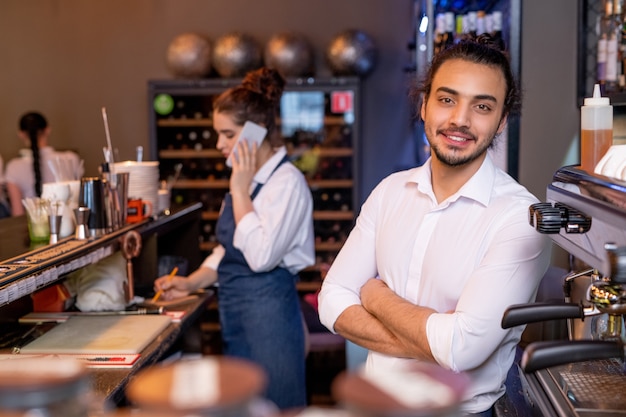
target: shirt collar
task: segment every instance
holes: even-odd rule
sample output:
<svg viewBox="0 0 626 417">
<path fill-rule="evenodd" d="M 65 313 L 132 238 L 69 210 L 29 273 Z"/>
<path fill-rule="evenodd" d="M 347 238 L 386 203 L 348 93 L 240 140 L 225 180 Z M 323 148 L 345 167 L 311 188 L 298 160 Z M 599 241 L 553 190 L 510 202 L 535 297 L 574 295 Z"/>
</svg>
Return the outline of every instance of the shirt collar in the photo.
<svg viewBox="0 0 626 417">
<path fill-rule="evenodd" d="M 480 168 L 461 188 L 457 193 L 447 199 L 448 202 L 455 201 L 462 197 L 468 198 L 476 201 L 486 206 L 490 199 L 496 176 L 496 168 L 489 153 L 488 152 Z M 431 157 L 426 162 L 412 173 L 408 180 L 417 184 L 417 190 L 434 198 L 434 194 L 432 189 L 431 172 Z"/>
<path fill-rule="evenodd" d="M 254 177 L 254 182 L 256 183 L 265 184 L 273 172 L 276 167 L 282 160 L 287 153 L 286 146 L 282 146 L 277 148 L 275 153 L 263 164 L 257 172 Z"/>
</svg>

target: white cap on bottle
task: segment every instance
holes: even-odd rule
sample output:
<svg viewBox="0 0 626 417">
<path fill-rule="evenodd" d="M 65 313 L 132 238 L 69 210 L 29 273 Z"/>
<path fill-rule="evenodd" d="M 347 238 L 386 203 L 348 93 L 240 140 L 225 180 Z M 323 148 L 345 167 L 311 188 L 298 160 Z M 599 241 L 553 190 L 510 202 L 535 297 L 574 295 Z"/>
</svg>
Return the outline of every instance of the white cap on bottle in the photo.
<svg viewBox="0 0 626 417">
<path fill-rule="evenodd" d="M 607 97 L 601 97 L 600 86 L 599 84 L 595 84 L 594 87 L 593 97 L 589 97 L 584 99 L 584 106 L 605 106 L 610 105 L 610 99 Z"/>
</svg>

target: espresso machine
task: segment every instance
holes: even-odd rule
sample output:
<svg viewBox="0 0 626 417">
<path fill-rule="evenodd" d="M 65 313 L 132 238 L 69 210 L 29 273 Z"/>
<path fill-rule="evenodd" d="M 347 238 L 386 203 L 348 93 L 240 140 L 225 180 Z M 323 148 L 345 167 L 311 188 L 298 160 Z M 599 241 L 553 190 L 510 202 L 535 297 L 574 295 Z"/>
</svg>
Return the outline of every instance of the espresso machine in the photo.
<svg viewBox="0 0 626 417">
<path fill-rule="evenodd" d="M 520 363 L 520 377 L 525 396 L 537 416 L 609 417 L 614 416 L 626 416 L 626 371 L 624 365 L 626 334 L 623 317 L 626 312 L 626 182 L 581 170 L 579 166 L 569 166 L 558 169 L 547 188 L 546 201 L 529 207 L 529 220 L 539 233 L 549 234 L 553 241 L 589 269 L 573 273 L 564 278 L 564 303 L 540 303 L 512 306 L 505 312 L 502 321 L 503 328 L 539 321 L 555 319 L 568 319 L 570 335 L 568 340 L 532 342 L 525 348 Z M 587 279 L 583 299 L 577 300 L 570 293 L 571 285 L 580 277 Z M 605 326 L 600 329 L 577 334 L 571 323 L 585 324 L 596 323 L 601 319 Z"/>
</svg>

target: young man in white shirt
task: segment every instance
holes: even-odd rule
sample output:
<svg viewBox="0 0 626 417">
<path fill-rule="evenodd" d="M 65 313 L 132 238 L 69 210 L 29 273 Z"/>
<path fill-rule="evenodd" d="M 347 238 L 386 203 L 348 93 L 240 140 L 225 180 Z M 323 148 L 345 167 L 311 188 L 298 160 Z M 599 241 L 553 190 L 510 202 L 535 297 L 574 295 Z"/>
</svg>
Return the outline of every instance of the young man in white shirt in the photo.
<svg viewBox="0 0 626 417">
<path fill-rule="evenodd" d="M 400 369 L 415 361 L 431 362 L 453 371 L 466 373 L 471 380 L 462 405 L 463 413 L 491 416 L 493 403 L 505 392 L 504 383 L 522 333 L 522 327 L 503 330 L 500 325 L 503 313 L 509 305 L 532 302 L 550 260 L 549 239 L 535 231 L 528 221 L 528 207 L 538 200 L 507 174 L 496 167 L 487 152 L 505 128 L 508 116 L 520 110 L 520 96 L 506 56 L 488 35 L 454 44 L 435 56 L 423 85 L 412 93 L 422 99 L 418 107 L 432 154 L 423 166 L 390 175 L 377 186 L 364 204 L 353 230 L 325 278 L 319 297 L 320 320 L 326 327 L 369 350 L 365 370 Z"/>
</svg>

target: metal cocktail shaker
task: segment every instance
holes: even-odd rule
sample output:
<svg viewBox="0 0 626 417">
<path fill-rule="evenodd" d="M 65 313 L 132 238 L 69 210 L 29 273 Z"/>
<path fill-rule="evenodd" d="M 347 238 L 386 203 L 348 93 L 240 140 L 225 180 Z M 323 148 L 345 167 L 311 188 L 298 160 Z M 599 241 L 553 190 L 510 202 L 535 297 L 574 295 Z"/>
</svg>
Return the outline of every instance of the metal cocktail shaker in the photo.
<svg viewBox="0 0 626 417">
<path fill-rule="evenodd" d="M 100 237 L 107 233 L 107 208 L 105 196 L 105 183 L 100 177 L 82 177 L 79 198 L 79 206 L 89 208 L 89 214 L 87 222 L 87 226 L 89 231 L 89 236 L 94 237 Z"/>
<path fill-rule="evenodd" d="M 76 222 L 75 239 L 80 240 L 86 240 L 89 236 L 89 232 L 87 223 L 90 215 L 90 209 L 87 207 L 79 207 L 74 209 L 74 213 Z"/>
</svg>

